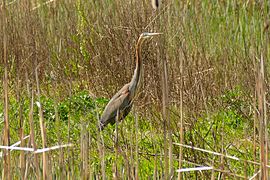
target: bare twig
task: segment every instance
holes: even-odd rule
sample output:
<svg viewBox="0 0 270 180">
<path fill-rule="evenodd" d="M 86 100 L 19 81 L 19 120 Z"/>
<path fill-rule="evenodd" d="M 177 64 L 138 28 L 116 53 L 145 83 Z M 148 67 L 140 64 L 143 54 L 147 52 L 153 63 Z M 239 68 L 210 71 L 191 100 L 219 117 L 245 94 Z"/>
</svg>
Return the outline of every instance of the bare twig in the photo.
<svg viewBox="0 0 270 180">
<path fill-rule="evenodd" d="M 254 179 L 259 175 L 261 171 L 259 169 L 259 171 L 255 173 L 252 177 L 249 178 L 249 180 L 253 180 Z"/>
<path fill-rule="evenodd" d="M 12 150 L 25 151 L 33 152 L 35 154 L 48 152 L 49 151 L 58 149 L 67 147 L 71 147 L 74 145 L 72 144 L 67 144 L 63 145 L 58 145 L 47 148 L 40 149 L 36 149 L 36 150 L 33 148 L 24 147 L 8 146 L 0 146 L 0 149 Z"/>
<path fill-rule="evenodd" d="M 49 151 L 58 149 L 67 147 L 71 147 L 74 145 L 72 144 L 66 144 L 62 145 L 58 145 L 54 146 L 48 148 L 38 149 L 35 151 L 33 152 L 37 154 L 40 153 L 48 152 Z"/>
<path fill-rule="evenodd" d="M 10 146 L 11 147 L 16 147 L 21 144 L 21 141 L 19 141 Z M 26 136 L 22 139 L 24 140 L 30 137 L 30 135 Z M 0 154 L 0 158 L 4 156 L 3 154 Z M 12 151 L 12 150 L 11 149 L 11 151 Z"/>
<path fill-rule="evenodd" d="M 189 168 L 179 169 L 175 171 L 178 172 L 183 172 L 198 171 L 207 170 L 211 170 L 214 168 L 212 167 L 208 167 L 204 166 L 206 167 L 201 167 Z"/>
<path fill-rule="evenodd" d="M 221 153 L 211 151 L 199 148 L 192 146 L 182 144 L 178 143 L 173 143 L 173 144 L 187 148 L 196 150 L 207 153 L 219 156 L 221 156 L 231 159 L 238 161 L 241 161 L 253 164 L 257 165 L 261 165 L 259 164 L 261 163 L 252 161 L 249 160 L 241 159 L 237 157 L 228 155 L 225 155 Z M 266 165 L 267 168 L 270 168 L 270 165 Z"/>
</svg>

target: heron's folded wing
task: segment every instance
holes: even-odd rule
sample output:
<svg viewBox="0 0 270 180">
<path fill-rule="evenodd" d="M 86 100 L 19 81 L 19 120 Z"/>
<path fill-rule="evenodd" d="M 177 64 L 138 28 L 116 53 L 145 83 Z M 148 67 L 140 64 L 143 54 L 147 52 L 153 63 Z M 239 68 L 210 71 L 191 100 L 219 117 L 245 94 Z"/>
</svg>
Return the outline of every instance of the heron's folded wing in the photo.
<svg viewBox="0 0 270 180">
<path fill-rule="evenodd" d="M 105 108 L 105 109 L 101 117 L 100 122 L 101 122 L 103 126 L 105 126 L 109 123 L 113 123 L 115 122 L 115 118 L 119 109 L 120 113 L 125 107 L 129 106 L 130 101 L 129 100 L 129 93 L 127 84 L 119 91 L 113 97 L 109 102 Z"/>
</svg>

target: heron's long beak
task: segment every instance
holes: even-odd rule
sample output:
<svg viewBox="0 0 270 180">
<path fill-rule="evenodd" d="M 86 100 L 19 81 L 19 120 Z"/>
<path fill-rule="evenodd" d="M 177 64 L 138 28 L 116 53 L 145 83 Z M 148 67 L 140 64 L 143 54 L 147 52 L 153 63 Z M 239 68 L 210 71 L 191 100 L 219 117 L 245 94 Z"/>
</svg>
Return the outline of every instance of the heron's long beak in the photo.
<svg viewBox="0 0 270 180">
<path fill-rule="evenodd" d="M 146 34 L 148 38 L 150 38 L 151 41 L 153 37 L 159 35 L 163 34 L 161 33 L 144 33 Z"/>
<path fill-rule="evenodd" d="M 148 36 L 152 36 L 161 35 L 163 33 L 147 33 Z"/>
</svg>

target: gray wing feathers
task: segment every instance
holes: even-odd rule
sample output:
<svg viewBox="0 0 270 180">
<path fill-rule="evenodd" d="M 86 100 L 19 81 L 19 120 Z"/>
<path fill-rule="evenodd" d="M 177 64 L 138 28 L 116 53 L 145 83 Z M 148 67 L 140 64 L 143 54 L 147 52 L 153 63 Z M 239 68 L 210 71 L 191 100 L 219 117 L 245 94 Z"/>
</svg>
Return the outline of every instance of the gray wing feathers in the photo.
<svg viewBox="0 0 270 180">
<path fill-rule="evenodd" d="M 120 115 L 123 111 L 124 112 L 124 116 L 126 116 L 130 110 L 131 108 L 131 102 L 129 96 L 129 84 L 126 84 L 123 88 L 114 95 L 105 108 L 100 120 L 101 125 L 101 129 L 103 129 L 107 124 L 111 123 L 115 123 L 115 119 L 117 115 L 117 111 L 119 110 Z"/>
</svg>

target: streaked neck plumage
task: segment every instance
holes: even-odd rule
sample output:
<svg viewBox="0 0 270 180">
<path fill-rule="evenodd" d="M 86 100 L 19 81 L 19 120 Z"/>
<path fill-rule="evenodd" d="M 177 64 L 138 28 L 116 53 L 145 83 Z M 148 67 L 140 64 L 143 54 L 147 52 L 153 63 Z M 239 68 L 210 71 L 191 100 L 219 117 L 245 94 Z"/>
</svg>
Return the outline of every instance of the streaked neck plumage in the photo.
<svg viewBox="0 0 270 180">
<path fill-rule="evenodd" d="M 131 96 L 134 96 L 138 86 L 140 79 L 142 69 L 142 65 L 141 48 L 144 40 L 141 36 L 138 40 L 138 41 L 136 45 L 136 67 L 134 73 L 134 74 L 130 83 L 130 85 L 129 89 L 131 93 Z"/>
</svg>

